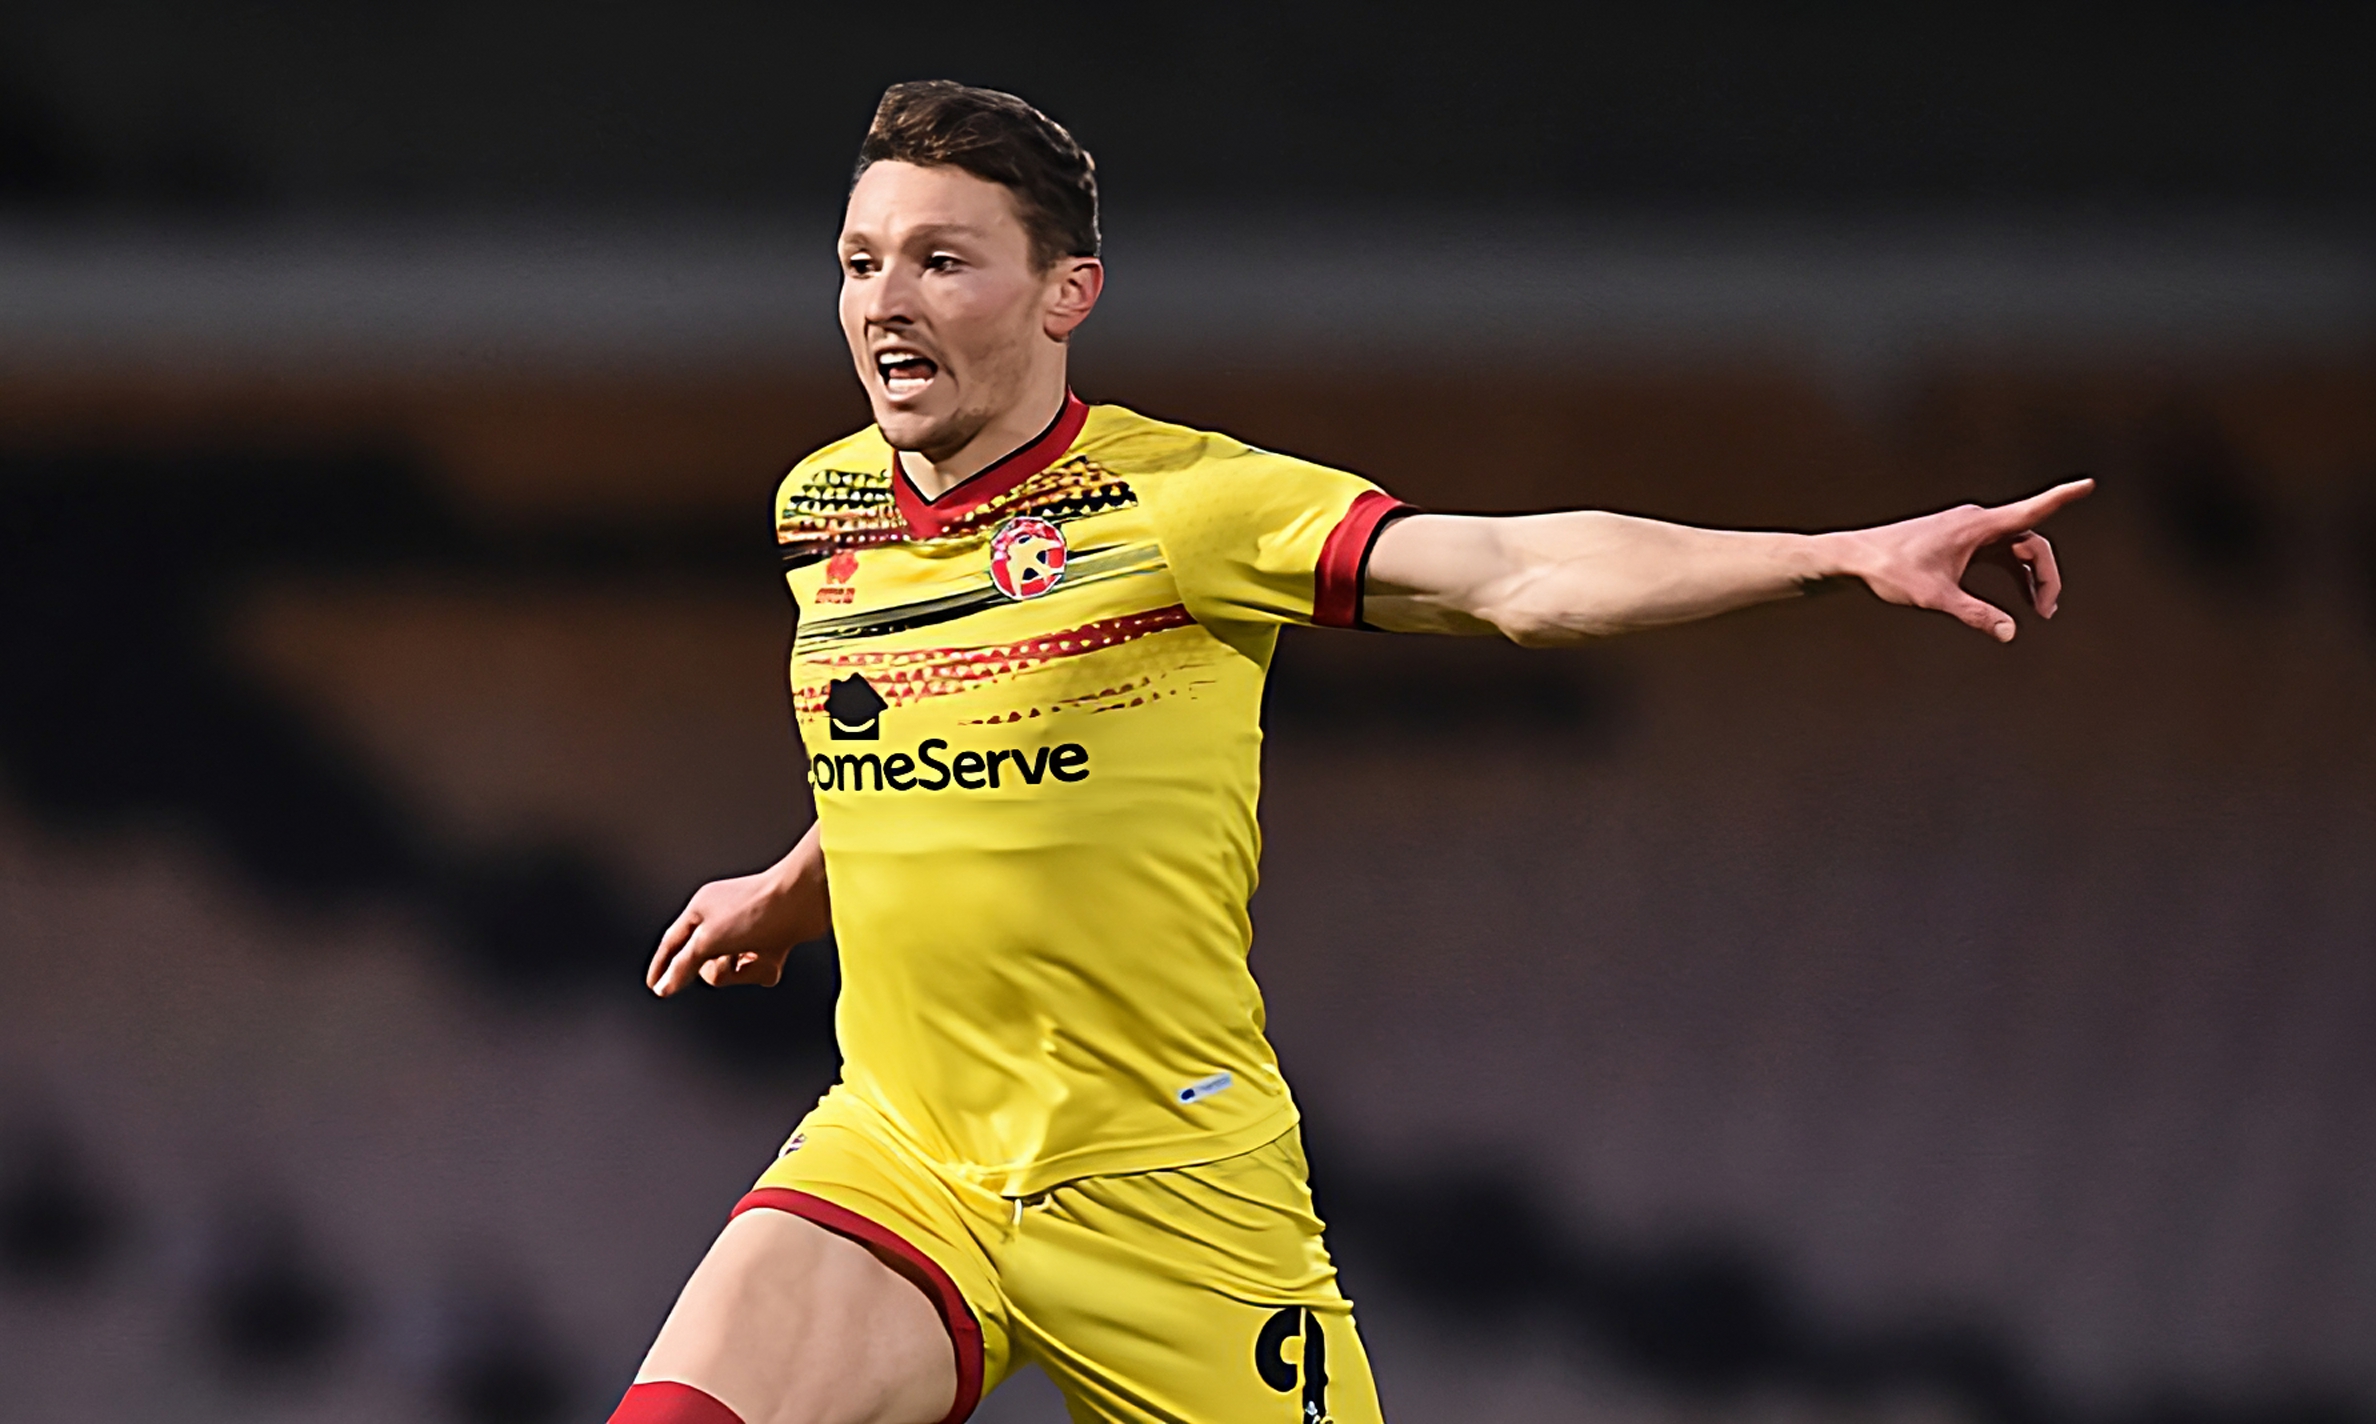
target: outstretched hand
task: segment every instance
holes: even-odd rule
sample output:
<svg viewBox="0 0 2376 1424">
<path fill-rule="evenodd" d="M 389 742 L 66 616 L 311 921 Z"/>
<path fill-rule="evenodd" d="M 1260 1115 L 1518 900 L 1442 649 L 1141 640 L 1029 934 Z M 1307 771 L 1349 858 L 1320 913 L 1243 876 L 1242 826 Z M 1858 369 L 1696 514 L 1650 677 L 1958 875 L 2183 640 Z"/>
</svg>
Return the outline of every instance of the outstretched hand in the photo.
<svg viewBox="0 0 2376 1424">
<path fill-rule="evenodd" d="M 2027 499 L 1996 507 L 1966 505 L 1895 523 L 1825 536 L 1838 542 L 1840 571 L 1861 578 L 1876 595 L 1890 603 L 1942 611 L 2004 643 L 2016 637 L 2016 623 L 2009 613 L 1967 592 L 1960 583 L 1975 557 L 1998 556 L 2013 564 L 2023 581 L 2031 605 L 2041 617 L 2054 617 L 2063 585 L 2050 543 L 2034 529 L 2054 512 L 2091 492 L 2095 481 L 2085 478 L 2063 483 Z"/>
</svg>

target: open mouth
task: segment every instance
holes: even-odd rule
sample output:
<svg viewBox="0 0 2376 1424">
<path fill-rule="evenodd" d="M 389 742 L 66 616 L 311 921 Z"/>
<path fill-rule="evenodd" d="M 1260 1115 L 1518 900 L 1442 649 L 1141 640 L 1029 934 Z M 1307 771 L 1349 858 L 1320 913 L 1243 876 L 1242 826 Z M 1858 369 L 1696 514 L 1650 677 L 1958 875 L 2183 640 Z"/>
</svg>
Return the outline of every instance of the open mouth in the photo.
<svg viewBox="0 0 2376 1424">
<path fill-rule="evenodd" d="M 892 348 L 878 351 L 875 356 L 878 373 L 888 394 L 895 399 L 916 394 L 928 386 L 939 370 L 937 363 L 919 353 L 909 350 Z"/>
</svg>

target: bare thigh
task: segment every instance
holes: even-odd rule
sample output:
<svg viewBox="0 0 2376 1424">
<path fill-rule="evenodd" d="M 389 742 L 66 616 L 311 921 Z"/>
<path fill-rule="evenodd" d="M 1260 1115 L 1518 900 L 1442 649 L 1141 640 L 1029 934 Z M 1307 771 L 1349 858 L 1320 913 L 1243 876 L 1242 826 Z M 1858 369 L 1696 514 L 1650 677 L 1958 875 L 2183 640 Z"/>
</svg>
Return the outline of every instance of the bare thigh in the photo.
<svg viewBox="0 0 2376 1424">
<path fill-rule="evenodd" d="M 761 1209 L 731 1219 L 688 1281 L 638 1374 L 638 1382 L 673 1381 L 697 1387 L 722 1402 L 748 1424 L 938 1424 L 954 1404 L 957 1381 L 955 1353 L 947 1328 L 922 1290 L 878 1259 L 867 1247 L 786 1212 Z"/>
</svg>

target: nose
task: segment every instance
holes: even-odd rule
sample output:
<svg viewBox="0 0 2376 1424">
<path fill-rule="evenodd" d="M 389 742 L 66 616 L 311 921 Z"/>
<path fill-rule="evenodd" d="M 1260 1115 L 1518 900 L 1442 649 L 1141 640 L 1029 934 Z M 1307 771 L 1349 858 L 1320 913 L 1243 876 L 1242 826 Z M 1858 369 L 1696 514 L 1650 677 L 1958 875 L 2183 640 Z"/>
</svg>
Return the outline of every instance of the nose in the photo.
<svg viewBox="0 0 2376 1424">
<path fill-rule="evenodd" d="M 894 260 L 863 286 L 861 313 L 867 324 L 875 326 L 896 326 L 911 323 L 915 316 L 916 274 L 909 263 Z"/>
</svg>

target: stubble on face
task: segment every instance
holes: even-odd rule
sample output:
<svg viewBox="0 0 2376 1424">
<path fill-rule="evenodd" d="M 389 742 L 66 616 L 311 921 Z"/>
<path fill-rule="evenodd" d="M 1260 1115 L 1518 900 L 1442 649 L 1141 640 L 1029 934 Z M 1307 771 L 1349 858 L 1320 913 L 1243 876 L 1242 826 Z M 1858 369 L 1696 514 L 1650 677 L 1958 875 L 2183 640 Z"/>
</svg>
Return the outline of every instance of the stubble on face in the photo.
<svg viewBox="0 0 2376 1424">
<path fill-rule="evenodd" d="M 937 464 L 952 460 L 1013 405 L 1024 386 L 1028 364 L 1016 346 L 994 346 L 960 359 L 962 375 L 956 386 L 955 403 L 942 412 L 926 409 L 886 409 L 884 402 L 876 402 L 874 411 L 879 429 L 894 449 L 914 452 Z"/>
</svg>

